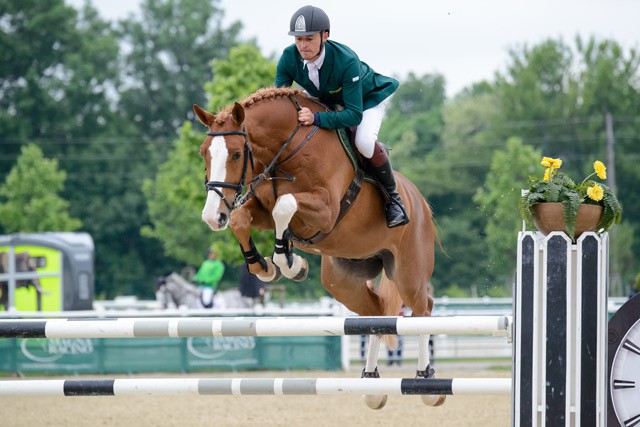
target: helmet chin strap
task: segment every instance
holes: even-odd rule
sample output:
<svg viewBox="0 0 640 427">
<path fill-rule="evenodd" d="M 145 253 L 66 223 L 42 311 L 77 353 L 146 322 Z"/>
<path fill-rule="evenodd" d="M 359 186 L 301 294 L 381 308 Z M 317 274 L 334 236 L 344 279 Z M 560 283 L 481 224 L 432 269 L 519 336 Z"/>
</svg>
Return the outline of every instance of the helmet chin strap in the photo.
<svg viewBox="0 0 640 427">
<path fill-rule="evenodd" d="M 320 45 L 319 50 L 317 54 L 318 57 L 321 53 L 324 45 L 324 30 L 320 32 Z"/>
<path fill-rule="evenodd" d="M 325 31 L 324 30 L 319 33 L 321 37 L 320 38 L 320 44 L 318 52 L 311 58 L 313 59 L 309 59 L 309 61 L 314 62 L 320 55 L 321 54 L 324 47 L 325 41 L 323 40 L 323 36 Z"/>
</svg>

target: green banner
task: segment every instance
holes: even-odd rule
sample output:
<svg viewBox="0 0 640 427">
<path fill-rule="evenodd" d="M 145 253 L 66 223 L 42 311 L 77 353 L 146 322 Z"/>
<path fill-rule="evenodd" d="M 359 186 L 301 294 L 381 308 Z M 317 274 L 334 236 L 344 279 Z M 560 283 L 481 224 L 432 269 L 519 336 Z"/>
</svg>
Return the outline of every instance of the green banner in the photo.
<svg viewBox="0 0 640 427">
<path fill-rule="evenodd" d="M 74 338 L 56 339 L 33 338 L 13 339 L 0 339 L 0 371 L 18 373 L 48 373 L 52 374 L 73 373 L 81 374 L 158 372 L 188 372 L 218 370 L 334 370 L 341 370 L 341 337 L 209 337 L 205 338 L 173 338 L 103 339 Z"/>
</svg>

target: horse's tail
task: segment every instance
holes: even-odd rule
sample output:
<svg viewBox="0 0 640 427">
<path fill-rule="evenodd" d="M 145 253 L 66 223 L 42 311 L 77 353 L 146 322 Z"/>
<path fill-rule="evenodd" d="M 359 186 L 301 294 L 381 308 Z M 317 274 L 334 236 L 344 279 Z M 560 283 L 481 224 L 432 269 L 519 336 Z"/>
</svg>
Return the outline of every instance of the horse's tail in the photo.
<svg viewBox="0 0 640 427">
<path fill-rule="evenodd" d="M 379 296 L 383 302 L 384 308 L 383 316 L 398 316 L 402 307 L 403 302 L 395 284 L 395 283 L 390 280 L 383 271 L 378 289 Z M 384 335 L 383 340 L 390 349 L 395 349 L 397 346 L 398 340 L 396 335 Z"/>
</svg>

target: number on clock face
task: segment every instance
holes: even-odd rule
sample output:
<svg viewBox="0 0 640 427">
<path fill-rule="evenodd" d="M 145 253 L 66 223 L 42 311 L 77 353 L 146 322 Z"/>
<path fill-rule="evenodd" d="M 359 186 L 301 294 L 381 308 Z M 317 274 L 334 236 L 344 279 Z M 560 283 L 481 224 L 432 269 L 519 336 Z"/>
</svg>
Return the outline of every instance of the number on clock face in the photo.
<svg viewBox="0 0 640 427">
<path fill-rule="evenodd" d="M 640 426 L 640 319 L 629 329 L 616 353 L 612 364 L 610 382 L 610 388 L 611 398 L 615 412 L 621 424 L 626 427 Z"/>
</svg>

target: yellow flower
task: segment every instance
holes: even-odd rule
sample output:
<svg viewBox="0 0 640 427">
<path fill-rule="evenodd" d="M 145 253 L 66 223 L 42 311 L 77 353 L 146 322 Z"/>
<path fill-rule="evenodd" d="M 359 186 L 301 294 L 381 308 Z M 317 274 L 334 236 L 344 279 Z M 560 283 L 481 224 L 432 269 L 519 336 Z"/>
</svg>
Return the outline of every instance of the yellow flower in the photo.
<svg viewBox="0 0 640 427">
<path fill-rule="evenodd" d="M 597 161 L 593 164 L 595 172 L 599 178 L 603 180 L 606 179 L 606 168 L 604 164 L 600 161 Z"/>
<path fill-rule="evenodd" d="M 544 177 L 544 181 L 549 181 L 551 176 L 551 172 L 552 170 L 551 168 L 547 168 L 545 171 Z"/>
<path fill-rule="evenodd" d="M 562 164 L 562 160 L 558 158 L 559 159 L 556 159 L 548 157 L 543 157 L 542 162 L 541 160 L 541 165 L 549 168 L 556 169 L 560 168 Z"/>
<path fill-rule="evenodd" d="M 604 193 L 603 189 L 600 185 L 596 184 L 593 185 L 595 186 L 587 188 L 587 194 L 589 198 L 597 202 L 602 200 L 603 198 Z"/>
</svg>

